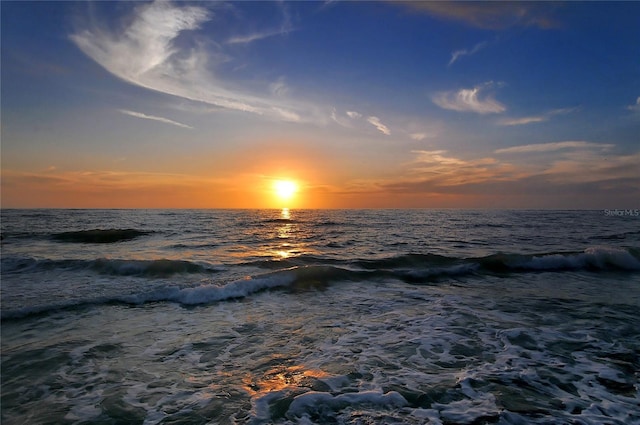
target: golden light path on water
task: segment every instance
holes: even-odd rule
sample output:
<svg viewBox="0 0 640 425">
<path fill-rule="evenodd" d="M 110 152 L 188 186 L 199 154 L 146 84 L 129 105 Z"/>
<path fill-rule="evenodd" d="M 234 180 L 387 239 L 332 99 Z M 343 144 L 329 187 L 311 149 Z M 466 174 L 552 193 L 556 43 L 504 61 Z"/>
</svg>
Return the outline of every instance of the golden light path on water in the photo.
<svg viewBox="0 0 640 425">
<path fill-rule="evenodd" d="M 314 254 L 317 250 L 312 248 L 308 241 L 314 231 L 300 221 L 297 211 L 287 208 L 261 211 L 259 220 L 245 230 L 247 237 L 258 236 L 265 242 L 258 246 L 251 248 L 243 244 L 225 249 L 224 255 L 240 258 L 248 256 L 259 258 L 263 260 L 274 261 L 285 260 L 305 254 Z"/>
<path fill-rule="evenodd" d="M 293 230 L 294 224 L 289 222 L 283 222 L 291 220 L 291 213 L 288 207 L 281 210 L 281 220 L 283 220 L 282 225 L 278 227 L 278 238 L 282 240 L 287 240 L 291 238 Z M 292 256 L 294 252 L 295 246 L 288 242 L 284 242 L 279 245 L 281 249 L 277 251 L 277 255 L 281 258 L 284 259 L 288 258 Z"/>
<path fill-rule="evenodd" d="M 301 365 L 289 365 L 278 364 L 270 369 L 260 376 L 249 373 L 243 377 L 243 388 L 252 396 L 260 395 L 283 390 L 289 388 L 294 388 L 307 385 L 315 379 L 329 377 L 327 373 L 320 370 L 307 369 Z"/>
</svg>

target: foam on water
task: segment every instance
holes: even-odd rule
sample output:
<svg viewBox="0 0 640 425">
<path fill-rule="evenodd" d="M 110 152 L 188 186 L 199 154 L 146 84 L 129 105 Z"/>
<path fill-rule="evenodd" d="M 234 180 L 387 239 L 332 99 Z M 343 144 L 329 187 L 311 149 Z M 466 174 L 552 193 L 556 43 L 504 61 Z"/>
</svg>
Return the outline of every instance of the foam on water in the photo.
<svg viewBox="0 0 640 425">
<path fill-rule="evenodd" d="M 632 250 L 614 247 L 589 247 L 583 253 L 561 254 L 550 254 L 516 259 L 506 262 L 507 265 L 515 269 L 536 270 L 561 270 L 565 269 L 578 270 L 584 269 L 591 270 L 603 270 L 612 269 L 636 271 L 640 269 L 640 259 L 633 255 Z"/>
<path fill-rule="evenodd" d="M 222 287 L 208 285 L 194 288 L 187 288 L 171 293 L 166 299 L 188 305 L 203 304 L 210 303 L 214 301 L 227 300 L 235 298 L 242 298 L 254 293 L 267 289 L 288 286 L 295 281 L 295 273 L 285 273 L 281 272 L 276 274 L 263 277 L 232 282 Z"/>
<path fill-rule="evenodd" d="M 366 405 L 375 409 L 382 408 L 398 408 L 408 405 L 407 401 L 399 393 L 392 391 L 384 394 L 374 391 L 367 391 L 356 393 L 345 393 L 335 396 L 326 392 L 319 392 L 309 391 L 294 398 L 289 407 L 285 416 L 291 419 L 309 418 L 326 416 L 328 411 L 336 412 L 348 408 L 355 408 L 362 405 Z"/>
<path fill-rule="evenodd" d="M 465 296 L 444 286 L 431 287 L 355 282 L 322 292 L 282 293 L 272 292 L 240 302 L 209 304 L 196 309 L 183 310 L 177 305 L 134 307 L 114 306 L 101 310 L 88 310 L 73 318 L 62 313 L 25 324 L 2 336 L 4 345 L 24 332 L 32 335 L 29 351 L 3 350 L 3 372 L 10 376 L 20 370 L 29 374 L 5 392 L 5 404 L 23 398 L 26 411 L 32 403 L 42 404 L 69 422 L 97 421 L 119 417 L 151 424 L 169 420 L 205 417 L 217 423 L 328 423 L 356 423 L 364 417 L 383 423 L 423 423 L 426 417 L 433 423 L 468 423 L 499 420 L 505 423 L 564 423 L 568 422 L 627 424 L 640 420 L 636 407 L 640 388 L 635 374 L 640 366 L 638 339 L 634 337 L 635 308 L 621 305 L 601 306 L 565 301 L 547 303 L 523 299 L 516 293 L 490 299 L 473 290 Z M 53 326 L 65 337 L 62 341 L 47 332 Z M 601 317 L 608 317 L 608 329 L 600 328 Z M 261 284 L 274 284 L 267 277 Z"/>
<path fill-rule="evenodd" d="M 32 334 L 31 350 L 3 349 L 3 372 L 11 376 L 22 370 L 22 380 L 5 387 L 4 404 L 23 399 L 25 412 L 36 402 L 70 422 L 97 421 L 119 417 L 151 424 L 207 417 L 216 423 L 359 423 L 359 418 L 378 423 L 477 423 L 484 421 L 508 423 L 599 423 L 626 424 L 640 421 L 636 408 L 640 394 L 637 372 L 639 366 L 636 310 L 630 306 L 601 306 L 565 301 L 550 304 L 521 298 L 517 292 L 493 300 L 476 293 L 465 295 L 444 287 L 415 287 L 389 282 L 375 284 L 357 282 L 336 286 L 332 291 L 287 293 L 271 292 L 239 302 L 211 304 L 185 311 L 176 304 L 138 307 L 113 306 L 103 310 L 88 310 L 75 317 L 60 313 L 18 325 L 3 335 L 3 343 Z M 53 327 L 66 337 L 62 341 L 46 330 Z M 606 316 L 608 328 L 601 327 Z"/>
</svg>

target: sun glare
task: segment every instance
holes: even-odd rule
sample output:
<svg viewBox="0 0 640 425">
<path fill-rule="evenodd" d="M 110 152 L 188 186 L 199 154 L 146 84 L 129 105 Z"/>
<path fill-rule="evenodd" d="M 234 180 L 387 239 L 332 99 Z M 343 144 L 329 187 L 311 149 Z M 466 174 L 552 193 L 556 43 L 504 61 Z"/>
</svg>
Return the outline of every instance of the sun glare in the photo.
<svg viewBox="0 0 640 425">
<path fill-rule="evenodd" d="M 295 194 L 298 190 L 298 186 L 296 182 L 289 180 L 276 180 L 273 184 L 274 191 L 278 198 L 282 200 L 290 200 Z"/>
</svg>

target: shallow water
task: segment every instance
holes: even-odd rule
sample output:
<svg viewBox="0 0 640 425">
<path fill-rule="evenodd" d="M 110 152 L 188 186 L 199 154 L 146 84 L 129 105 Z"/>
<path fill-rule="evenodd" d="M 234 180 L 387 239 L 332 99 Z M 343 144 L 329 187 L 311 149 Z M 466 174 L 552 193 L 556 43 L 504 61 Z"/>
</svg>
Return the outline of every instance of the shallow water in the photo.
<svg viewBox="0 0 640 425">
<path fill-rule="evenodd" d="M 2 423 L 349 423 L 460 423 L 640 424 L 640 315 L 640 218 L 606 216 L 600 211 L 186 211 L 116 211 L 2 210 Z M 60 234 L 84 235 L 95 228 L 124 237 L 106 242 L 59 239 Z"/>
</svg>

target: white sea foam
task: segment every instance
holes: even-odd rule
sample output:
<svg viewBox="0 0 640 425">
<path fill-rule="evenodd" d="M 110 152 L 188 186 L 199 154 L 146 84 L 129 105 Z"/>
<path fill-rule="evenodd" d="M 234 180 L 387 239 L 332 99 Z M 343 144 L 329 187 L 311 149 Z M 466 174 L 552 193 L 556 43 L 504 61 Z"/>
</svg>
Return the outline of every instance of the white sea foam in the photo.
<svg viewBox="0 0 640 425">
<path fill-rule="evenodd" d="M 215 304 L 185 311 L 177 303 L 143 308 L 109 308 L 86 317 L 80 327 L 70 315 L 65 316 L 73 333 L 65 346 L 53 337 L 36 342 L 68 354 L 68 363 L 56 369 L 57 373 L 28 380 L 27 393 L 51 380 L 64 390 L 64 404 L 70 407 L 68 420 L 98 421 L 126 406 L 127 413 L 148 425 L 182 417 L 204 417 L 218 411 L 215 421 L 223 422 L 233 415 L 238 422 L 259 424 L 296 422 L 301 423 L 354 422 L 356 412 L 374 422 L 431 423 L 495 421 L 506 423 L 538 423 L 579 421 L 591 425 L 602 421 L 614 424 L 632 423 L 636 418 L 628 409 L 638 403 L 620 369 L 621 362 L 607 362 L 603 354 L 625 352 L 595 325 L 602 322 L 598 315 L 578 314 L 569 306 L 560 307 L 564 318 L 536 326 L 535 302 L 524 309 L 513 309 L 476 294 L 451 293 L 444 287 L 417 287 L 394 283 L 361 282 L 337 287 L 331 291 L 296 294 L 268 292 L 245 303 Z M 599 306 L 597 311 L 608 317 L 619 312 Z M 92 341 L 96 334 L 102 335 L 102 343 Z M 251 400 L 252 411 L 247 412 L 247 399 Z M 47 398 L 45 403 L 55 403 L 55 398 Z M 36 328 L 46 325 L 45 317 Z"/>
<path fill-rule="evenodd" d="M 169 297 L 170 300 L 179 302 L 188 305 L 209 303 L 215 301 L 246 297 L 250 294 L 267 289 L 290 286 L 296 279 L 295 273 L 282 272 L 277 274 L 254 278 L 250 278 L 233 282 L 221 287 L 210 285 L 182 289 L 175 294 Z"/>
<path fill-rule="evenodd" d="M 586 269 L 601 269 L 640 270 L 640 260 L 632 255 L 628 249 L 612 247 L 589 247 L 583 253 L 567 254 L 552 254 L 536 256 L 527 259 L 525 258 L 514 261 L 508 263 L 511 267 L 538 270 L 554 270 L 571 269 L 575 270 Z"/>
<path fill-rule="evenodd" d="M 355 393 L 346 393 L 335 396 L 329 393 L 321 392 L 309 392 L 295 397 L 288 409 L 287 416 L 291 418 L 300 418 L 314 413 L 323 412 L 327 410 L 337 411 L 349 407 L 353 407 L 366 404 L 367 405 L 388 408 L 396 408 L 405 406 L 409 403 L 398 393 L 393 391 L 384 394 L 379 392 L 369 391 Z"/>
<path fill-rule="evenodd" d="M 640 270 L 640 259 L 636 258 L 627 250 L 622 248 L 608 247 L 593 247 L 585 249 L 585 255 L 589 257 L 589 259 L 602 268 L 606 268 L 606 265 L 611 264 L 622 269 L 629 270 Z"/>
</svg>

